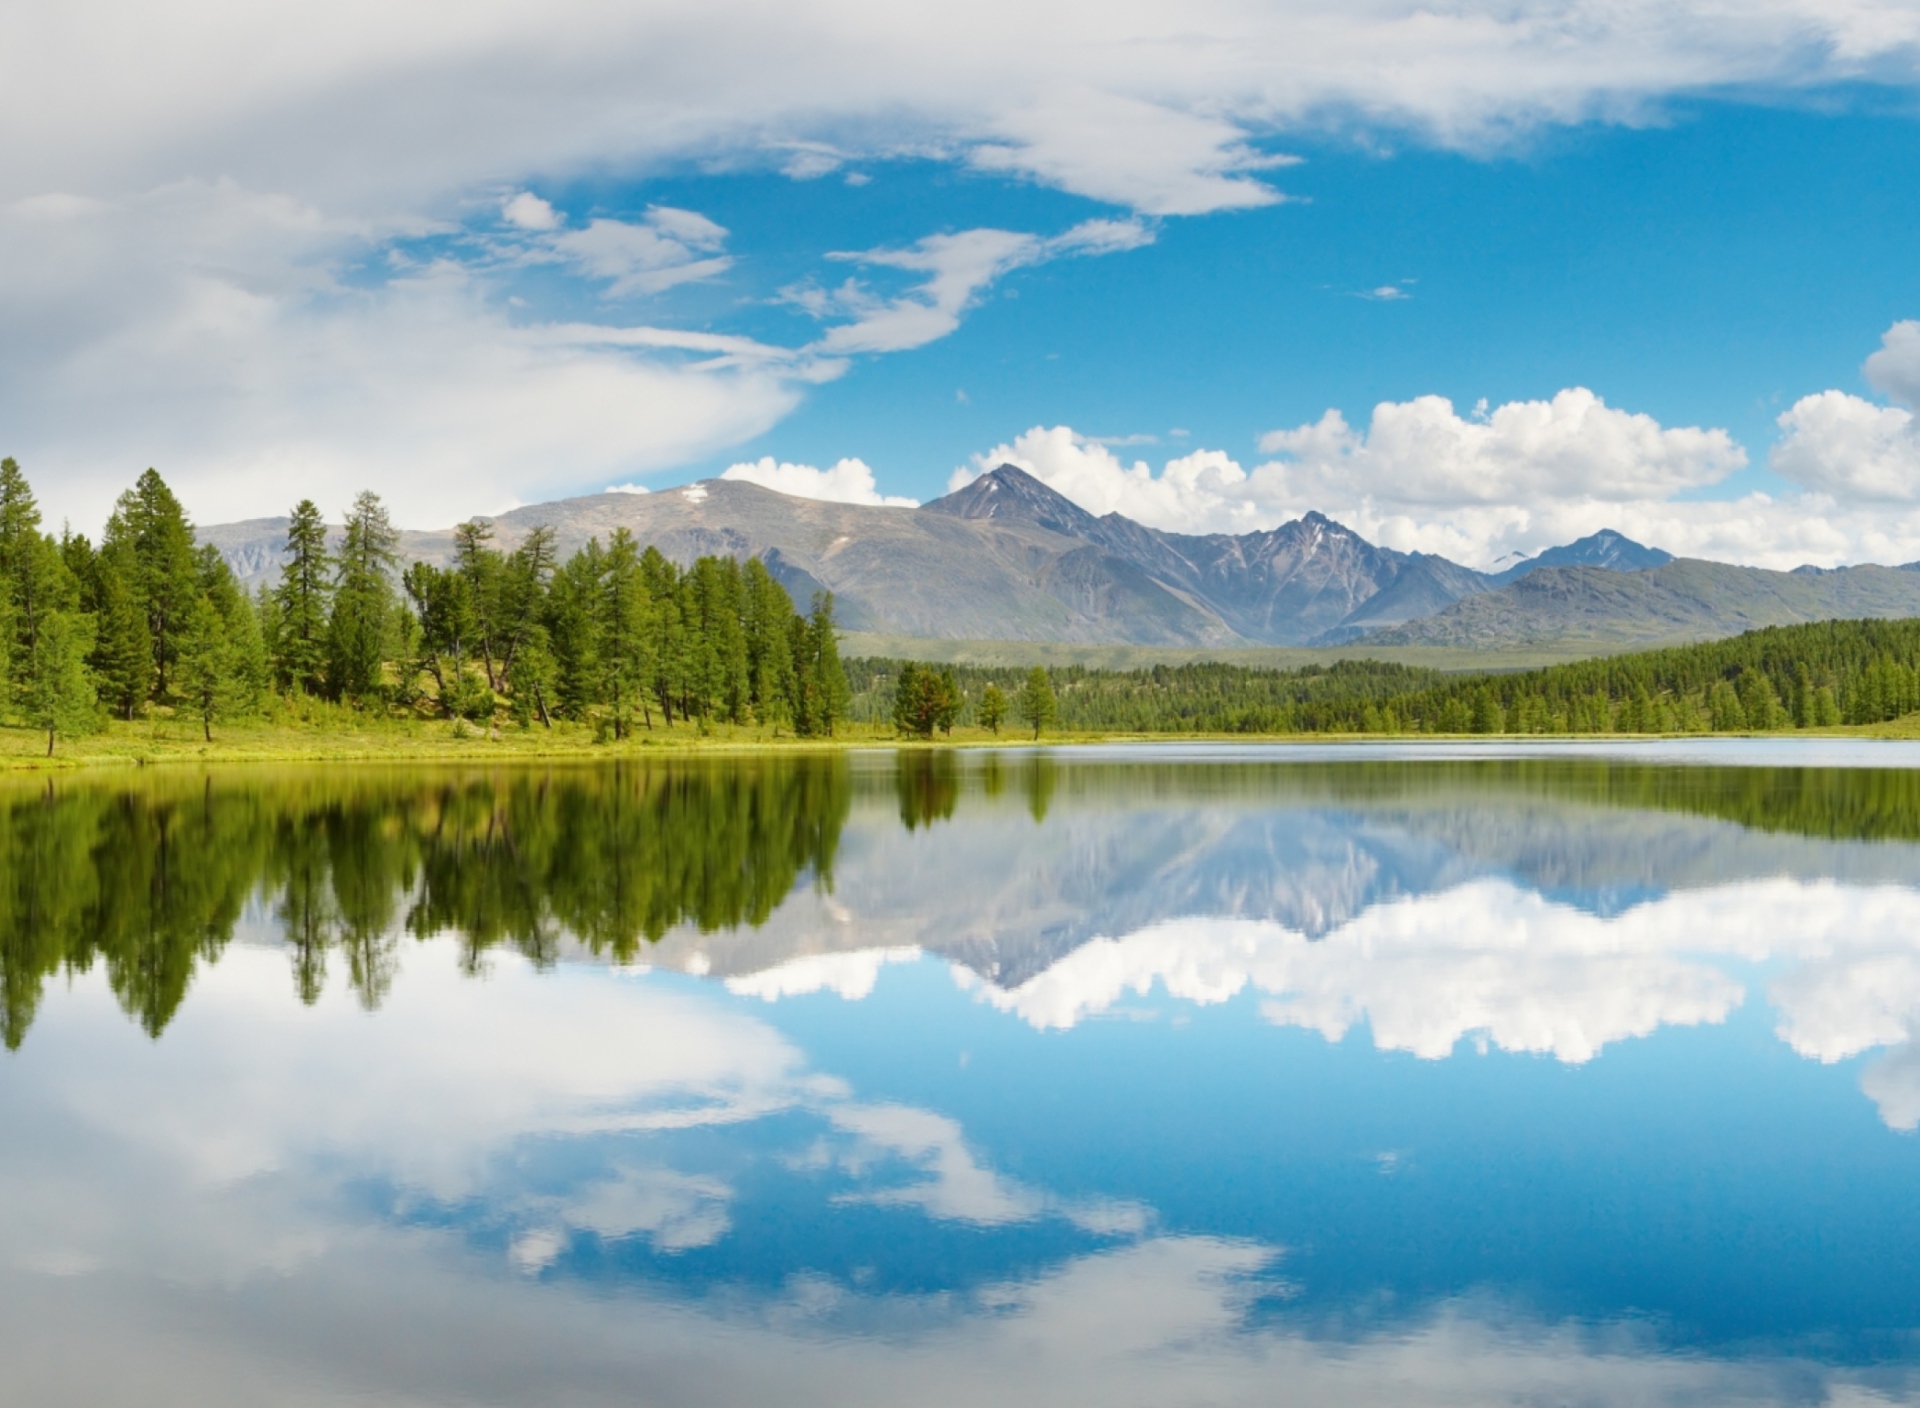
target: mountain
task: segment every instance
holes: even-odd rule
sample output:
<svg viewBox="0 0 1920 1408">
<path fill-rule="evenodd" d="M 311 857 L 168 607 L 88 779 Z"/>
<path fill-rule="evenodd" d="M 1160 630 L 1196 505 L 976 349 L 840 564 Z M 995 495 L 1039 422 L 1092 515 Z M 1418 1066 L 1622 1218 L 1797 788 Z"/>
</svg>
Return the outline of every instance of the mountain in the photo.
<svg viewBox="0 0 1920 1408">
<path fill-rule="evenodd" d="M 1523 559 L 1493 574 L 1492 581 L 1502 585 L 1510 583 L 1539 568 L 1586 566 L 1626 572 L 1639 571 L 1661 566 L 1673 560 L 1673 555 L 1661 549 L 1644 546 L 1611 529 L 1604 529 L 1572 543 L 1548 549 L 1531 558 Z"/>
<path fill-rule="evenodd" d="M 511 549 L 538 525 L 552 527 L 562 556 L 621 527 L 684 564 L 705 553 L 760 558 L 803 608 L 817 590 L 832 590 L 845 628 L 904 637 L 1214 648 L 1250 644 L 1496 644 L 1590 638 L 1608 643 L 1733 633 L 1755 624 L 1809 619 L 1811 614 L 1901 614 L 1920 607 L 1892 586 L 1871 588 L 1858 570 L 1800 576 L 1694 564 L 1733 575 L 1711 590 L 1672 586 L 1669 556 L 1607 530 L 1487 576 L 1437 556 L 1384 549 L 1319 513 L 1254 533 L 1191 535 L 1154 530 L 1114 512 L 1098 517 L 1014 466 L 1005 465 L 920 508 L 857 505 L 792 498 L 744 481 L 714 480 L 652 494 L 606 493 L 516 509 L 491 520 L 499 547 Z M 278 577 L 287 520 L 259 519 L 200 529 L 247 585 Z M 452 531 L 402 533 L 402 557 L 444 564 L 452 559 Z M 1812 606 L 1812 602 L 1859 601 L 1851 613 Z M 1777 577 L 1790 587 L 1755 587 Z M 1918 573 L 1898 585 L 1920 586 Z"/>
<path fill-rule="evenodd" d="M 551 526 L 562 556 L 620 526 L 682 563 L 706 553 L 761 558 L 803 607 L 815 590 L 831 589 L 846 628 L 917 637 L 1197 646 L 1304 643 L 1365 610 L 1369 624 L 1397 624 L 1490 585 L 1484 577 L 1443 559 L 1384 550 L 1320 514 L 1247 535 L 1181 535 L 1152 530 L 1115 513 L 1098 517 L 1009 464 L 922 508 L 862 506 L 788 497 L 743 481 L 715 480 L 653 494 L 608 493 L 517 509 L 492 519 L 498 545 L 510 549 L 537 525 Z M 276 577 L 284 557 L 285 519 L 262 519 L 201 529 L 247 585 Z M 450 531 L 402 533 L 402 557 L 446 564 L 454 546 Z"/>
<path fill-rule="evenodd" d="M 1368 634 L 1368 644 L 1444 646 L 1487 649 L 1568 643 L 1620 646 L 1719 638 L 1759 627 L 1838 618 L 1891 618 L 1920 616 L 1920 563 L 1898 568 L 1868 565 L 1815 572 L 1778 572 L 1691 559 L 1674 559 L 1660 566 L 1625 572 L 1596 567 L 1540 567 L 1501 589 L 1462 599 L 1427 617 Z"/>
</svg>

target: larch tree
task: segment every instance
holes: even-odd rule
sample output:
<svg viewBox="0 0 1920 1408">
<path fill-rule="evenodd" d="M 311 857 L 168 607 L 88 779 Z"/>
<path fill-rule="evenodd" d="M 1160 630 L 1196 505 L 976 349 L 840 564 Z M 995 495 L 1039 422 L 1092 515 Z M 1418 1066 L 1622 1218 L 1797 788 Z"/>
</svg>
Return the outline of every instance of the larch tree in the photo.
<svg viewBox="0 0 1920 1408">
<path fill-rule="evenodd" d="M 276 612 L 274 662 L 275 682 L 279 688 L 297 692 L 317 692 L 324 684 L 329 648 L 329 622 L 333 584 L 333 564 L 327 543 L 327 528 L 319 509 L 311 499 L 302 499 L 291 511 L 286 541 L 286 558 L 272 598 Z"/>
<path fill-rule="evenodd" d="M 398 536 L 378 495 L 368 491 L 358 495 L 347 518 L 337 566 L 330 620 L 327 677 L 333 693 L 343 699 L 362 702 L 378 694 L 395 625 L 396 592 L 393 579 L 398 560 Z"/>
</svg>

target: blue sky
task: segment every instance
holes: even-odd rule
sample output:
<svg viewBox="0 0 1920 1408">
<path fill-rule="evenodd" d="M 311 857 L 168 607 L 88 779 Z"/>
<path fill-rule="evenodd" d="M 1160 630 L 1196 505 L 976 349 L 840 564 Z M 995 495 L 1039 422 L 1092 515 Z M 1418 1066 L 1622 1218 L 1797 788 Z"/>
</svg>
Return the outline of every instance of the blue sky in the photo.
<svg viewBox="0 0 1920 1408">
<path fill-rule="evenodd" d="M 419 1 L 369 12 L 298 2 L 262 16 L 231 0 L 90 1 L 0 22 L 0 67 L 18 97 L 0 167 L 0 314 L 17 333 L 0 357 L 0 425 L 54 513 L 89 529 L 140 467 L 161 467 L 202 522 L 282 512 L 292 487 L 332 504 L 370 483 L 417 526 L 617 484 L 652 489 L 726 471 L 816 497 L 929 499 L 994 460 L 1011 457 L 1090 507 L 1185 531 L 1246 531 L 1320 508 L 1381 541 L 1483 563 L 1610 525 L 1678 551 L 1774 566 L 1920 558 L 1920 280 L 1910 248 L 1920 213 L 1920 12 L 1881 0 L 1778 0 L 1732 18 L 1707 5 L 1575 0 L 1517 6 L 1143 1 L 1093 14 L 1055 3 L 926 16 L 860 0 L 815 0 L 770 14 L 747 4 L 458 8 Z M 128 42 L 109 54 L 88 38 L 109 24 Z"/>
</svg>

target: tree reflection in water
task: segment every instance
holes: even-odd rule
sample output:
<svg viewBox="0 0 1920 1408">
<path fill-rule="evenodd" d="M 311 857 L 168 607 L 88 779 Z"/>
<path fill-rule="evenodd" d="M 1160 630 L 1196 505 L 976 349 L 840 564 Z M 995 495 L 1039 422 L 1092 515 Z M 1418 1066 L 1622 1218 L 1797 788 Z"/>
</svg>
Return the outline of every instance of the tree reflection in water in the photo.
<svg viewBox="0 0 1920 1408">
<path fill-rule="evenodd" d="M 295 989 L 303 1002 L 316 1001 L 336 960 L 364 1006 L 376 1007 L 392 983 L 402 938 L 459 933 L 470 970 L 503 945 L 544 966 L 556 960 L 563 934 L 613 961 L 628 962 L 673 927 L 690 922 L 705 931 L 764 921 L 806 872 L 827 886 L 851 794 L 844 759 L 805 755 L 704 764 L 618 764 L 594 768 L 432 773 L 362 769 L 47 782 L 0 798 L 0 1035 L 11 1050 L 23 1040 L 50 975 L 86 971 L 101 962 L 119 1002 L 150 1036 L 158 1037 L 180 1006 L 198 965 L 218 958 L 254 896 L 264 901 L 291 954 Z"/>
</svg>

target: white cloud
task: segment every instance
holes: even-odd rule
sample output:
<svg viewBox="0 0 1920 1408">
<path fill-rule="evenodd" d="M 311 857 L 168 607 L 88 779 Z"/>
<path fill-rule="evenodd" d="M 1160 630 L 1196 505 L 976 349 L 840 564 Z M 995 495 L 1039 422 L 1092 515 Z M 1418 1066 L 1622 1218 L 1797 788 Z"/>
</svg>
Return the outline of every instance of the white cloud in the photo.
<svg viewBox="0 0 1920 1408">
<path fill-rule="evenodd" d="M 720 476 L 724 479 L 745 481 L 795 497 L 828 501 L 884 506 L 913 507 L 918 502 L 910 498 L 882 495 L 878 492 L 873 470 L 858 458 L 844 458 L 826 469 L 800 464 L 777 462 L 770 456 L 757 461 L 733 464 Z"/>
<path fill-rule="evenodd" d="M 560 223 L 558 214 L 550 203 L 530 192 L 520 192 L 503 203 L 502 213 L 507 222 L 519 228 L 531 231 L 549 231 L 557 228 Z"/>
<path fill-rule="evenodd" d="M 187 184 L 126 201 L 43 202 L 0 209 L 0 318 L 12 332 L 0 348 L 0 417 L 52 520 L 95 533 L 113 499 L 145 465 L 159 467 L 200 522 L 285 512 L 290 498 L 307 493 L 336 513 L 362 488 L 378 489 L 403 525 L 431 527 L 530 496 L 639 475 L 715 451 L 771 427 L 797 403 L 805 381 L 835 370 L 747 340 L 633 327 L 519 321 L 500 306 L 484 274 L 450 261 L 401 266 L 375 286 L 346 285 L 327 271 L 334 250 L 366 247 L 381 231 L 329 219 L 310 207 L 225 185 Z"/>
<path fill-rule="evenodd" d="M 696 212 L 655 205 L 636 223 L 596 217 L 585 228 L 549 235 L 541 244 L 592 278 L 607 282 L 607 297 L 653 295 L 680 284 L 712 278 L 732 268 L 733 259 L 720 253 L 728 231 Z"/>
<path fill-rule="evenodd" d="M 1060 257 L 1121 252 L 1151 244 L 1154 235 L 1139 221 L 1088 220 L 1053 238 L 994 229 L 977 229 L 925 238 L 909 248 L 831 254 L 832 259 L 925 274 L 924 281 L 906 294 L 886 300 L 875 295 L 855 279 L 833 291 L 805 287 L 788 291 L 788 299 L 820 318 L 851 315 L 852 321 L 830 328 L 815 346 L 828 356 L 909 350 L 948 335 L 958 327 L 961 316 L 983 290 L 1014 268 Z"/>
<path fill-rule="evenodd" d="M 1201 449 L 1154 466 L 1117 457 L 1114 445 L 1064 426 L 1036 427 L 973 458 L 949 478 L 950 490 L 1005 461 L 1019 465 L 1094 513 L 1116 512 L 1172 532 L 1245 534 L 1318 510 L 1388 548 L 1437 553 L 1480 568 L 1609 528 L 1675 553 L 1776 569 L 1857 562 L 1903 563 L 1920 559 L 1920 424 L 1904 409 L 1880 407 L 1836 391 L 1805 398 L 1780 419 L 1789 436 L 1772 451 L 1771 467 L 1803 485 L 1805 492 L 1711 500 L 1675 497 L 1718 484 L 1746 463 L 1745 451 L 1722 429 L 1663 426 L 1652 417 L 1615 408 L 1584 388 L 1568 388 L 1545 400 L 1477 406 L 1466 416 L 1438 395 L 1378 404 L 1364 428 L 1356 428 L 1336 409 L 1305 425 L 1267 433 L 1258 444 L 1275 458 L 1246 467 L 1224 451 Z M 1875 373 L 1894 385 L 1907 345 L 1904 323 L 1889 333 Z"/>
<path fill-rule="evenodd" d="M 53 11 L 13 9 L 0 24 L 0 78 L 15 97 L 15 138 L 0 155 L 0 199 L 58 188 L 144 188 L 186 174 L 220 171 L 364 208 L 470 187 L 508 172 L 600 170 L 747 152 L 883 155 L 903 149 L 954 152 L 980 165 L 1159 214 L 1230 208 L 1273 199 L 1255 177 L 1269 133 L 1319 117 L 1411 127 L 1443 141 L 1480 146 L 1545 123 L 1643 117 L 1666 96 L 1726 85 L 1820 86 L 1857 78 L 1910 83 L 1920 22 L 1909 7 L 1862 0 L 1778 0 L 1733 11 L 1707 0 L 1656 7 L 1585 0 L 1544 8 L 1471 3 L 1437 10 L 1403 0 L 1291 0 L 1280 4 L 1155 0 L 1100 9 L 995 2 L 963 13 L 854 0 L 764 10 L 733 2 L 615 7 L 584 0 L 445 8 L 285 3 L 268 16 L 235 0 L 200 0 L 187 24 L 177 7 L 85 0 Z"/>
<path fill-rule="evenodd" d="M 1866 359 L 1863 371 L 1870 385 L 1893 401 L 1910 409 L 1920 409 L 1920 320 L 1903 320 L 1893 324 L 1883 336 L 1881 348 Z"/>
<path fill-rule="evenodd" d="M 1319 422 L 1262 436 L 1259 449 L 1285 458 L 1255 472 L 1273 478 L 1275 491 L 1291 499 L 1357 499 L 1411 506 L 1523 503 L 1580 497 L 1618 501 L 1655 497 L 1716 483 L 1746 463 L 1746 455 L 1725 431 L 1663 427 L 1651 417 L 1610 408 L 1593 392 L 1577 387 L 1561 391 L 1550 400 L 1505 403 L 1483 417 L 1461 418 L 1447 399 L 1433 395 L 1376 406 L 1365 434 L 1352 430 L 1337 411 L 1329 411 Z"/>
<path fill-rule="evenodd" d="M 1772 469 L 1807 488 L 1850 502 L 1912 503 L 1920 500 L 1920 425 L 1912 412 L 1895 407 L 1883 407 L 1834 389 L 1804 397 L 1778 418 L 1786 435 L 1769 456 Z"/>
<path fill-rule="evenodd" d="M 286 474 L 308 475 L 321 496 L 377 481 L 430 524 L 498 503 L 697 458 L 757 434 L 795 405 L 805 382 L 835 373 L 829 356 L 692 382 L 677 363 L 610 354 L 607 343 L 557 355 L 471 281 L 431 327 L 402 328 L 391 313 L 419 296 L 417 270 L 401 264 L 403 289 L 368 288 L 366 269 L 398 234 L 458 233 L 455 212 L 495 207 L 505 239 L 546 240 L 613 296 L 643 295 L 726 271 L 728 258 L 703 218 L 672 210 L 573 229 L 525 185 L 616 173 L 778 166 L 804 178 L 850 163 L 914 154 L 1029 179 L 1154 216 L 1239 208 L 1275 201 L 1273 146 L 1316 122 L 1408 129 L 1444 143 L 1484 148 L 1544 124 L 1647 117 L 1667 95 L 1721 87 L 1913 81 L 1920 15 L 1871 0 L 1776 0 L 1732 13 L 1716 0 L 1653 7 L 1581 0 L 1555 7 L 1330 0 L 1149 0 L 1101 9 L 990 2 L 964 11 L 842 0 L 788 6 L 511 0 L 462 7 L 214 0 L 168 5 L 79 0 L 0 11 L 0 83 L 9 96 L 9 140 L 0 146 L 1 415 L 62 510 L 86 521 L 145 462 L 173 473 L 208 518 L 278 509 Z M 911 348 L 951 330 L 971 299 L 1014 263 L 1069 252 L 1028 234 L 1001 243 L 950 235 L 897 253 L 923 286 L 897 298 L 846 289 L 827 353 Z M 1145 232 L 1120 221 L 1108 246 L 1125 247 Z M 529 386 L 512 369 L 540 361 Z"/>
</svg>

